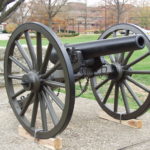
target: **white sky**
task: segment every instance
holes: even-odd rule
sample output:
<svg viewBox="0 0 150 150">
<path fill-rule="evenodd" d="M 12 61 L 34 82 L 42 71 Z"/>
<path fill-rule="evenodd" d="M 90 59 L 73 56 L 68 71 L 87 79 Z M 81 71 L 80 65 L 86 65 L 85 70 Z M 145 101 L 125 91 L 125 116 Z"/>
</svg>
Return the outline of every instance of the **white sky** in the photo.
<svg viewBox="0 0 150 150">
<path fill-rule="evenodd" d="M 102 3 L 102 0 L 68 0 L 71 2 L 81 2 L 85 3 L 87 1 L 88 6 L 92 6 L 99 5 Z M 142 5 L 143 1 L 145 1 L 146 4 L 150 5 L 150 0 L 133 0 L 129 0 L 133 2 L 131 3 L 137 5 Z M 25 0 L 28 1 L 30 0 Z M 52 0 L 52 1 L 53 1 L 54 0 Z"/>
<path fill-rule="evenodd" d="M 88 5 L 95 5 L 96 3 L 96 5 L 100 3 L 102 1 L 100 0 L 87 0 Z M 70 2 L 84 2 L 84 4 L 86 0 L 70 0 Z"/>
<path fill-rule="evenodd" d="M 142 5 L 143 1 L 145 1 L 146 4 L 150 5 L 150 0 L 135 0 L 131 0 L 132 4 L 138 5 Z M 87 0 L 88 5 L 92 6 L 93 5 L 100 5 L 101 2 L 102 4 L 102 0 Z M 81 2 L 85 3 L 86 0 L 68 0 L 71 2 Z"/>
</svg>

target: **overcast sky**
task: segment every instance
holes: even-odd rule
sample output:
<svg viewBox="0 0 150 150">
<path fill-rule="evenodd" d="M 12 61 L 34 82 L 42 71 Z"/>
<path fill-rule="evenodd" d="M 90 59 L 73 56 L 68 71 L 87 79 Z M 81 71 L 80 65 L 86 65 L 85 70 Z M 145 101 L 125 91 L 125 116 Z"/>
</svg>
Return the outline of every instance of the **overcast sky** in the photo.
<svg viewBox="0 0 150 150">
<path fill-rule="evenodd" d="M 95 5 L 96 3 L 96 5 L 102 1 L 100 0 L 87 0 L 88 6 L 89 5 Z M 85 2 L 86 0 L 69 0 L 72 2 Z"/>
<path fill-rule="evenodd" d="M 89 6 L 94 5 L 100 5 L 101 2 L 102 4 L 102 0 L 87 0 L 88 5 L 91 5 Z M 136 6 L 137 4 L 140 5 L 144 2 L 142 1 L 144 1 L 148 4 L 150 5 L 150 0 L 130 0 L 134 3 L 132 3 L 133 5 L 136 1 L 136 5 L 135 3 Z M 75 2 L 84 2 L 84 4 L 86 0 L 70 0 L 68 1 Z M 124 0 L 120 0 L 122 1 Z"/>
</svg>

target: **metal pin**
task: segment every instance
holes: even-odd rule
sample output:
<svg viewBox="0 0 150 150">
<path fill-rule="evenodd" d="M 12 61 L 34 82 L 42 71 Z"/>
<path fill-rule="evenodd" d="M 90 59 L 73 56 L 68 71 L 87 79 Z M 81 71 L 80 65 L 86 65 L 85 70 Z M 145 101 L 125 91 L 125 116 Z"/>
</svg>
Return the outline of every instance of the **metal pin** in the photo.
<svg viewBox="0 0 150 150">
<path fill-rule="evenodd" d="M 124 114 L 120 113 L 120 125 L 122 122 L 122 115 Z"/>
<path fill-rule="evenodd" d="M 41 129 L 35 129 L 34 137 L 34 141 L 36 144 L 39 139 L 37 137 L 37 133 L 44 130 Z"/>
</svg>

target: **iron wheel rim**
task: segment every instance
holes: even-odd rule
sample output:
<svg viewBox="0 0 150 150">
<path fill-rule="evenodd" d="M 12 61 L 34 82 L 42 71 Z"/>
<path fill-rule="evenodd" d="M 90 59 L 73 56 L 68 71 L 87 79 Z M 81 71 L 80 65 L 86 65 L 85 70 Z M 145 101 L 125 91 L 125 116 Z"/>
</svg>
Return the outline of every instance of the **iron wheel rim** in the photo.
<svg viewBox="0 0 150 150">
<path fill-rule="evenodd" d="M 37 132 L 36 137 L 42 139 L 46 139 L 51 137 L 55 137 L 56 135 L 61 133 L 67 126 L 71 118 L 73 111 L 74 106 L 75 92 L 74 79 L 73 72 L 71 64 L 70 59 L 63 45 L 59 40 L 53 31 L 49 28 L 39 23 L 27 23 L 20 26 L 15 30 L 10 39 L 8 43 L 7 48 L 5 54 L 5 62 L 4 66 L 5 70 L 4 69 L 5 83 L 7 92 L 10 104 L 17 118 L 24 128 L 33 136 L 35 136 L 36 129 L 31 127 L 25 117 L 20 117 L 19 113 L 20 109 L 21 108 L 18 108 L 17 100 L 12 100 L 12 96 L 14 93 L 14 88 L 12 84 L 12 79 L 8 78 L 9 74 L 11 74 L 11 67 L 7 67 L 12 65 L 9 64 L 12 63 L 9 58 L 10 55 L 12 55 L 14 47 L 15 47 L 14 41 L 18 40 L 23 33 L 30 30 L 33 30 L 44 35 L 48 40 L 55 48 L 56 49 L 59 56 L 60 62 L 64 72 L 66 79 L 65 77 L 65 82 L 66 94 L 64 110 L 63 109 L 62 115 L 57 125 L 54 125 L 54 128 L 53 128 L 49 131 L 44 132 L 44 131 Z"/>
<path fill-rule="evenodd" d="M 126 113 L 114 112 L 114 109 L 113 111 L 103 103 L 99 96 L 99 95 L 96 89 L 95 88 L 96 84 L 95 80 L 96 80 L 94 76 L 92 79 L 91 77 L 91 83 L 92 89 L 98 103 L 105 112 L 114 118 L 120 120 L 127 120 L 136 118 L 144 113 L 149 109 L 150 101 L 150 92 L 148 92 L 148 94 L 147 98 L 146 98 L 144 103 L 136 110 L 127 114 Z M 142 34 L 144 37 L 146 45 L 150 52 L 150 42 L 148 37 L 143 29 L 135 25 L 131 24 L 117 24 L 119 25 L 115 25 L 109 28 L 101 35 L 99 39 L 104 39 L 108 37 L 109 35 L 118 30 L 127 30 L 125 31 L 129 30 L 136 34 Z M 126 86 L 125 88 L 127 89 Z M 120 92 L 121 94 L 121 91 Z"/>
</svg>

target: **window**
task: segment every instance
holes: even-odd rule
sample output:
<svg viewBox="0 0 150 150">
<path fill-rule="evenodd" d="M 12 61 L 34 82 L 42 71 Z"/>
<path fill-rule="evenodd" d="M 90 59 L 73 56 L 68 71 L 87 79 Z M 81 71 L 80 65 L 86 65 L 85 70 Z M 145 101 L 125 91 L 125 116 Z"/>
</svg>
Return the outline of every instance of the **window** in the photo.
<svg viewBox="0 0 150 150">
<path fill-rule="evenodd" d="M 2 25 L 0 25 L 0 31 L 1 33 L 4 29 L 4 26 Z"/>
</svg>

